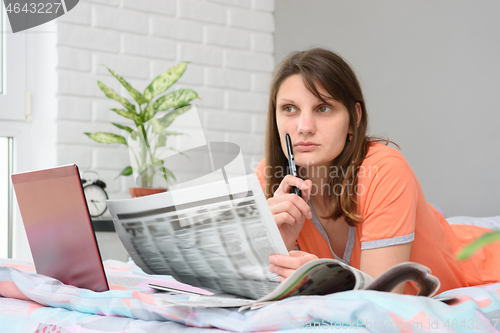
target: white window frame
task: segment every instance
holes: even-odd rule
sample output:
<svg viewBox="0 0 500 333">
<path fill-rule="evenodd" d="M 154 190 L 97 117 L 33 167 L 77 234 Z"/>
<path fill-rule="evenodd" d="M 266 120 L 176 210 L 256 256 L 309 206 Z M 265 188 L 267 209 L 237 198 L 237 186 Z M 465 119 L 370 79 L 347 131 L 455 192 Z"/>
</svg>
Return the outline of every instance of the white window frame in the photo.
<svg viewBox="0 0 500 333">
<path fill-rule="evenodd" d="M 25 107 L 26 91 L 26 34 L 22 32 L 18 33 L 13 33 L 8 23 L 8 18 L 4 9 L 4 5 L 3 0 L 0 1 L 2 20 L 0 28 L 2 36 L 3 45 L 1 49 L 3 53 L 1 58 L 3 71 L 2 76 L 2 92 L 0 95 L 0 120 L 11 120 L 24 121 L 26 117 Z"/>
<path fill-rule="evenodd" d="M 0 218 L 5 219 L 6 225 L 2 225 L 2 229 L 6 227 L 6 233 L 4 232 L 0 233 L 2 237 L 1 241 L 2 247 L 0 250 L 1 256 L 4 257 L 12 258 L 13 240 L 13 204 L 12 181 L 10 176 L 13 172 L 13 137 L 2 137 L 2 139 L 7 139 L 7 163 L 6 167 L 7 175 L 2 173 L 0 177 L 4 177 L 7 176 L 7 179 L 2 179 L 2 183 L 5 183 L 7 185 L 7 189 L 1 189 L 3 193 L 0 196 L 1 200 L 5 200 L 5 194 L 7 198 L 6 202 L 2 202 L 2 207 L 6 207 L 6 211 L 0 212 L 2 215 Z M 5 159 L 3 159 L 2 164 L 4 163 Z"/>
<path fill-rule="evenodd" d="M 0 0 L 0 50 L 0 94 L 4 93 L 3 92 L 4 80 L 3 70 L 5 66 L 4 67 L 3 61 L 4 57 L 3 52 L 4 47 L 3 44 L 4 34 L 2 32 L 4 31 L 3 26 L 4 19 L 3 18 L 4 7 L 3 4 L 3 0 Z"/>
<path fill-rule="evenodd" d="M 0 48 L 3 74 L 0 78 L 2 81 L 2 91 L 0 94 L 0 137 L 9 137 L 9 154 L 11 159 L 9 165 L 9 173 L 12 174 L 16 168 L 27 169 L 30 162 L 29 156 L 24 156 L 19 153 L 29 146 L 29 133 L 32 125 L 27 121 L 25 108 L 26 102 L 27 80 L 27 42 L 26 33 L 22 32 L 16 33 L 12 32 L 4 5 L 4 1 L 0 0 L 0 15 L 2 15 L 0 22 L 0 40 L 3 44 Z M 9 179 L 8 202 L 8 213 L 7 230 L 0 230 L 0 233 L 7 233 L 7 253 L 9 258 L 16 256 L 16 234 L 20 233 L 20 225 L 21 217 L 15 204 L 15 197 L 13 191 L 11 179 Z"/>
</svg>

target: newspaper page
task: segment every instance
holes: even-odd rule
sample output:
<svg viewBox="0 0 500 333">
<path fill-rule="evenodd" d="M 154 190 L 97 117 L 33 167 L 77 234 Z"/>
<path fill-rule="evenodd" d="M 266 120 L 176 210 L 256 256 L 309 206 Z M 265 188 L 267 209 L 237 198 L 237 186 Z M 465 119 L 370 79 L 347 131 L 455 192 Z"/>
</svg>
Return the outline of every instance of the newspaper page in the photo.
<svg viewBox="0 0 500 333">
<path fill-rule="evenodd" d="M 233 178 L 230 184 L 219 182 L 190 187 L 140 198 L 107 201 L 118 235 L 134 262 L 148 274 L 172 275 L 178 281 L 197 287 L 213 289 L 253 299 L 259 299 L 275 289 L 279 284 L 279 276 L 269 271 L 269 256 L 277 253 L 287 255 L 287 251 L 256 176 L 252 174 L 244 177 Z"/>
</svg>

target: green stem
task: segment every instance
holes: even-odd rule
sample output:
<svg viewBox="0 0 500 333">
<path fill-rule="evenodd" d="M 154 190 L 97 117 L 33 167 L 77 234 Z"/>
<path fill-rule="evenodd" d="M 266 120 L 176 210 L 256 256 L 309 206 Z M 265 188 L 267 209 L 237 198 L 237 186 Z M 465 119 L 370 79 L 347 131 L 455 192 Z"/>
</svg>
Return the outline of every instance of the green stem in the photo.
<svg viewBox="0 0 500 333">
<path fill-rule="evenodd" d="M 129 151 L 132 151 L 134 158 L 138 167 L 139 167 L 139 162 L 137 156 L 137 155 L 133 149 L 129 146 Z"/>
<path fill-rule="evenodd" d="M 148 154 L 151 162 L 153 159 L 153 155 L 152 155 L 146 129 L 144 125 L 144 116 L 143 111 L 140 104 L 138 108 L 139 110 L 139 115 L 143 123 L 139 126 L 142 134 L 141 139 L 141 158 L 142 164 L 140 165 L 140 169 L 143 169 L 141 173 L 141 181 L 142 187 L 152 187 L 152 181 L 150 176 L 148 172 L 149 167 L 145 167 L 148 165 Z"/>
</svg>

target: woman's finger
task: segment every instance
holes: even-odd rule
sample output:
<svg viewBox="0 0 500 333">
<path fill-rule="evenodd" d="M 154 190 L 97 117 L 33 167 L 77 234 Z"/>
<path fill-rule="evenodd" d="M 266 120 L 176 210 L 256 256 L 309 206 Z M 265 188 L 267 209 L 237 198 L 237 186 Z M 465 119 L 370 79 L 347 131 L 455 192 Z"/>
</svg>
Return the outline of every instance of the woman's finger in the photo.
<svg viewBox="0 0 500 333">
<path fill-rule="evenodd" d="M 308 202 L 311 194 L 312 188 L 312 181 L 310 180 L 305 180 L 304 182 L 306 183 L 307 187 L 303 192 L 302 190 L 302 197 L 306 203 Z"/>
<path fill-rule="evenodd" d="M 299 220 L 301 215 L 307 218 L 311 218 L 312 216 L 311 208 L 309 206 L 306 201 L 295 194 L 288 194 L 270 198 L 268 201 L 269 206 L 273 215 L 278 214 L 282 212 L 288 212 L 297 220 Z"/>
<path fill-rule="evenodd" d="M 274 194 L 276 196 L 278 195 L 289 194 L 293 186 L 297 187 L 298 188 L 302 191 L 307 191 L 307 190 L 310 186 L 310 184 L 303 180 L 297 177 L 290 175 L 286 175 L 283 179 L 280 184 L 280 185 Z"/>
<path fill-rule="evenodd" d="M 283 223 L 293 224 L 296 223 L 300 223 L 302 219 L 302 213 L 292 201 L 288 200 L 278 199 L 276 204 L 270 205 L 271 212 L 275 218 L 276 223 L 279 225 Z"/>
<path fill-rule="evenodd" d="M 283 280 L 281 279 L 280 277 L 280 282 L 281 282 L 285 279 L 284 278 L 286 278 L 293 274 L 296 270 L 294 269 L 290 269 L 274 265 L 275 264 L 271 264 L 270 263 L 269 268 L 270 271 L 282 276 L 283 277 Z"/>
<path fill-rule="evenodd" d="M 290 251 L 290 256 L 276 254 L 269 257 L 270 262 L 279 268 L 296 270 L 301 266 L 306 263 L 313 260 L 318 259 L 318 257 L 312 254 L 306 252 L 300 251 Z"/>
</svg>

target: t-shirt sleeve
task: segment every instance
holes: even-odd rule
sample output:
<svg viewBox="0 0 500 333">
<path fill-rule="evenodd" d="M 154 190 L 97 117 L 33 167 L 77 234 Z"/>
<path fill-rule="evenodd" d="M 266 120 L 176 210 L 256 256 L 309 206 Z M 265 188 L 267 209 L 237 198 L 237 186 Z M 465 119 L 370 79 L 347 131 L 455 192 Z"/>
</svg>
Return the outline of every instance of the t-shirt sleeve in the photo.
<svg viewBox="0 0 500 333">
<path fill-rule="evenodd" d="M 361 250 L 372 249 L 413 242 L 414 238 L 418 192 L 413 172 L 404 158 L 390 156 L 382 159 L 373 165 L 360 170 L 357 191 L 363 220 L 361 226 Z"/>
</svg>

